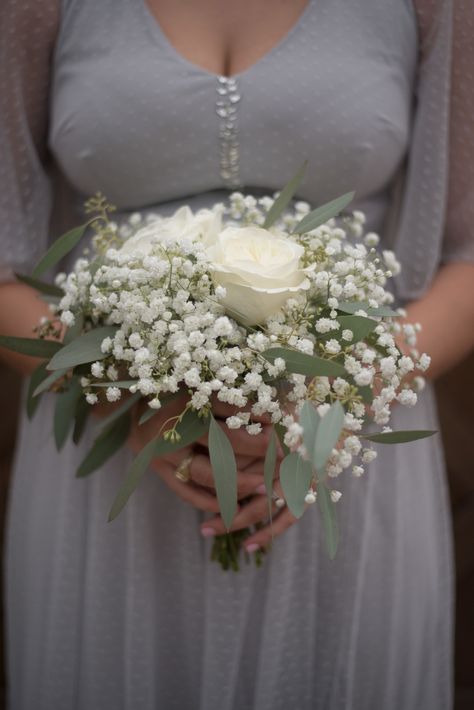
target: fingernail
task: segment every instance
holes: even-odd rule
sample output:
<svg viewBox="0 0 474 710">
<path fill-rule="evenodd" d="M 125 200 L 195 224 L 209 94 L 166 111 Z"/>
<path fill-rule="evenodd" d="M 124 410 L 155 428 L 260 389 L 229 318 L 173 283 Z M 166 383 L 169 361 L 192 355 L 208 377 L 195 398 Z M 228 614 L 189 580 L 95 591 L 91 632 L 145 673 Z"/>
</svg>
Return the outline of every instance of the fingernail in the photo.
<svg viewBox="0 0 474 710">
<path fill-rule="evenodd" d="M 266 493 L 266 488 L 265 484 L 261 484 L 255 489 L 255 493 L 263 495 L 267 494 Z"/>
<path fill-rule="evenodd" d="M 216 535 L 216 531 L 212 528 L 208 527 L 203 527 L 205 528 L 201 528 L 201 535 L 206 538 L 209 537 L 215 536 Z"/>
<path fill-rule="evenodd" d="M 256 552 L 259 548 L 260 546 L 257 544 L 253 543 L 246 546 L 246 548 L 247 552 L 250 553 Z"/>
</svg>

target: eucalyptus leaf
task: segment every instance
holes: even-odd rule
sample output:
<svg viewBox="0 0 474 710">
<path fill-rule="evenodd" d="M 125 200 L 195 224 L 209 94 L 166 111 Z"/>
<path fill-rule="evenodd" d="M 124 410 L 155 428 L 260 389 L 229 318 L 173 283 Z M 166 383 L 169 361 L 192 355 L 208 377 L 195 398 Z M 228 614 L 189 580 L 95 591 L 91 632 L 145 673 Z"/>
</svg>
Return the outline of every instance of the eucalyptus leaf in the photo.
<svg viewBox="0 0 474 710">
<path fill-rule="evenodd" d="M 42 258 L 33 271 L 33 278 L 36 278 L 48 270 L 55 265 L 77 245 L 83 236 L 90 223 L 86 223 L 69 231 L 57 239 Z"/>
<path fill-rule="evenodd" d="M 126 411 L 111 424 L 103 430 L 95 440 L 91 448 L 76 471 L 76 475 L 79 479 L 85 477 L 99 468 L 125 444 L 129 434 L 131 421 L 130 413 Z"/>
<path fill-rule="evenodd" d="M 284 458 L 280 466 L 280 481 L 284 496 L 289 509 L 296 518 L 300 518 L 304 511 L 305 501 L 305 497 L 308 492 L 313 476 L 313 470 L 310 462 L 305 460 L 298 453 L 291 453 Z"/>
<path fill-rule="evenodd" d="M 133 385 L 137 384 L 138 380 L 136 378 L 135 380 L 113 381 L 101 382 L 91 383 L 90 386 L 93 387 L 104 388 L 113 386 L 122 389 L 129 389 Z"/>
<path fill-rule="evenodd" d="M 0 346 L 21 354 L 29 356 L 50 359 L 62 348 L 62 344 L 55 341 L 36 338 L 26 338 L 10 336 L 0 335 Z"/>
<path fill-rule="evenodd" d="M 313 356 L 297 351 L 282 347 L 274 347 L 262 353 L 266 360 L 273 364 L 276 358 L 284 358 L 286 365 L 286 370 L 291 373 L 295 373 L 310 376 L 346 376 L 346 371 L 342 364 L 315 356 Z"/>
<path fill-rule="evenodd" d="M 274 429 L 276 433 L 284 454 L 287 455 L 291 452 L 289 448 L 285 443 L 284 441 L 284 437 L 286 432 L 285 428 L 279 423 L 278 423 L 274 425 Z"/>
<path fill-rule="evenodd" d="M 74 444 L 78 445 L 85 430 L 86 424 L 91 412 L 92 408 L 82 395 L 78 400 L 76 407 L 72 439 Z"/>
<path fill-rule="evenodd" d="M 75 315 L 75 324 L 68 328 L 65 334 L 63 341 L 64 345 L 68 344 L 79 337 L 82 332 L 84 324 L 84 317 L 82 313 Z"/>
<path fill-rule="evenodd" d="M 54 370 L 74 367 L 78 365 L 104 359 L 107 355 L 101 351 L 101 343 L 107 337 L 113 337 L 117 330 L 117 326 L 104 326 L 90 331 L 80 336 L 75 340 L 62 347 L 52 358 L 48 365 L 48 370 Z"/>
<path fill-rule="evenodd" d="M 332 500 L 329 489 L 323 484 L 319 484 L 317 491 L 317 497 L 320 510 L 322 515 L 322 519 L 325 532 L 326 542 L 329 557 L 332 561 L 336 555 L 338 545 L 339 537 L 337 521 L 335 510 L 335 505 Z"/>
<path fill-rule="evenodd" d="M 327 461 L 339 439 L 344 423 L 344 410 L 339 401 L 335 401 L 331 406 L 324 416 L 321 419 L 316 433 L 314 449 L 311 455 L 313 464 L 318 474 L 319 481 L 323 478 Z"/>
<path fill-rule="evenodd" d="M 26 401 L 26 408 L 28 419 L 32 419 L 40 401 L 36 393 L 36 389 L 44 379 L 48 377 L 48 372 L 46 369 L 46 363 L 42 363 L 32 374 L 29 378 Z"/>
<path fill-rule="evenodd" d="M 349 192 L 319 207 L 303 217 L 303 218 L 294 229 L 294 233 L 299 234 L 310 232 L 326 222 L 333 217 L 337 216 L 353 199 L 355 194 L 354 192 Z"/>
<path fill-rule="evenodd" d="M 51 373 L 46 369 L 48 365 L 44 364 L 47 376 L 36 388 L 33 394 L 34 398 L 35 397 L 50 389 L 51 385 L 61 379 L 68 371 L 68 369 L 64 369 L 55 371 Z"/>
<path fill-rule="evenodd" d="M 373 389 L 369 386 L 357 386 L 358 392 L 358 393 L 362 398 L 363 403 L 366 404 L 371 404 L 374 398 L 374 393 Z"/>
<path fill-rule="evenodd" d="M 227 529 L 229 529 L 237 509 L 237 470 L 235 458 L 232 446 L 227 436 L 211 415 L 210 421 L 208 441 L 209 453 L 217 496 L 219 503 L 221 516 Z"/>
<path fill-rule="evenodd" d="M 153 409 L 149 407 L 148 407 L 139 419 L 138 424 L 140 426 L 144 424 L 152 418 L 157 414 L 159 410 Z"/>
<path fill-rule="evenodd" d="M 74 420 L 77 403 L 82 391 L 78 378 L 73 378 L 70 382 L 68 388 L 63 392 L 57 394 L 55 398 L 54 423 L 54 436 L 57 449 L 61 450 L 67 438 Z"/>
<path fill-rule="evenodd" d="M 269 516 L 271 520 L 272 514 L 273 485 L 277 456 L 276 437 L 276 433 L 272 430 L 264 461 L 264 481 L 269 507 Z"/>
<path fill-rule="evenodd" d="M 17 280 L 33 288 L 39 292 L 46 295 L 52 296 L 56 298 L 61 298 L 64 294 L 63 290 L 57 286 L 53 285 L 23 274 L 15 273 Z"/>
<path fill-rule="evenodd" d="M 303 406 L 300 414 L 299 421 L 300 424 L 303 428 L 303 442 L 309 456 L 312 457 L 315 446 L 317 430 L 322 419 L 311 402 L 306 401 Z"/>
<path fill-rule="evenodd" d="M 399 313 L 387 306 L 371 307 L 368 302 L 346 302 L 338 302 L 338 310 L 347 313 L 353 314 L 362 309 L 368 316 L 383 317 L 400 317 Z"/>
<path fill-rule="evenodd" d="M 102 425 L 102 433 L 126 412 L 128 412 L 141 397 L 141 393 L 135 393 L 122 401 L 119 407 L 118 407 L 107 417 L 103 420 Z"/>
<path fill-rule="evenodd" d="M 293 177 L 281 191 L 268 212 L 264 221 L 263 228 L 267 229 L 271 227 L 284 211 L 294 196 L 303 178 L 307 168 L 308 161 L 306 160 Z"/>
<path fill-rule="evenodd" d="M 365 434 L 360 434 L 359 436 L 364 439 L 375 443 L 388 444 L 407 443 L 432 436 L 438 432 L 434 430 L 405 430 L 403 431 L 395 431 L 383 433 Z"/>
<path fill-rule="evenodd" d="M 355 343 L 364 340 L 368 335 L 374 331 L 378 324 L 377 321 L 360 316 L 350 315 L 343 316 L 339 316 L 337 320 L 340 324 L 340 334 L 345 329 L 350 329 L 353 333 L 353 338 L 351 343 Z"/>
<path fill-rule="evenodd" d="M 207 432 L 209 427 L 209 421 L 201 417 L 191 410 L 187 410 L 176 429 L 180 437 L 178 441 L 164 440 L 160 433 L 146 445 L 134 460 L 116 496 L 107 520 L 111 521 L 116 518 L 126 504 L 129 498 L 139 483 L 154 457 L 160 457 L 166 454 L 180 449 L 193 443 Z"/>
</svg>

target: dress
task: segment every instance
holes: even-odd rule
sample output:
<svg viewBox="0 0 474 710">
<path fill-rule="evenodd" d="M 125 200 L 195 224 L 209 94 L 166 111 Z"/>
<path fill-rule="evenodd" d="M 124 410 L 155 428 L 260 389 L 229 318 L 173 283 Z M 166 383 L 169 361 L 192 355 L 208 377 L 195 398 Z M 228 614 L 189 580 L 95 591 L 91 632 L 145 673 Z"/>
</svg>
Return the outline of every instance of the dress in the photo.
<svg viewBox="0 0 474 710">
<path fill-rule="evenodd" d="M 58 455 L 52 439 L 52 396 L 45 396 L 33 423 L 22 420 L 9 509 L 7 564 L 7 611 L 11 710 L 303 710 L 448 710 L 451 704 L 452 562 L 447 500 L 439 438 L 383 449 L 363 480 L 342 475 L 337 487 L 344 493 L 338 507 L 342 543 L 335 561 L 328 560 L 318 513 L 313 509 L 276 542 L 262 569 L 250 566 L 235 576 L 208 562 L 210 543 L 198 535 L 202 515 L 175 497 L 156 476 L 148 475 L 114 524 L 106 524 L 107 513 L 132 455 L 123 451 L 87 480 L 77 481 L 72 473 L 94 438 L 91 428 L 78 448 L 69 443 Z M 42 3 L 41 13 L 26 3 L 8 0 L 0 13 L 2 113 L 0 123 L 2 149 L 0 209 L 2 278 L 8 279 L 13 268 L 25 272 L 45 248 L 52 207 L 59 224 L 58 195 L 67 183 L 75 207 L 100 188 L 122 212 L 159 207 L 166 212 L 180 205 L 207 206 L 236 186 L 268 193 L 281 187 L 306 156 L 311 163 L 299 196 L 317 205 L 352 188 L 358 192 L 355 206 L 367 211 L 370 227 L 398 249 L 405 271 L 397 293 L 402 302 L 424 292 L 440 260 L 474 259 L 472 241 L 466 237 L 473 201 L 465 198 L 474 185 L 472 147 L 463 118 L 469 113 L 467 44 L 473 30 L 470 3 L 458 1 L 453 22 L 451 1 L 425 2 L 427 30 L 420 63 L 416 12 L 412 0 L 311 0 L 297 23 L 269 53 L 230 81 L 197 67 L 177 54 L 142 0 L 62 0 L 57 37 L 55 2 Z M 393 428 L 438 428 L 432 390 L 428 386 L 414 410 L 397 409 Z M 49 97 L 48 152 L 43 151 L 46 122 L 45 80 L 49 51 L 40 42 L 47 33 L 56 35 Z M 448 166 L 449 113 L 456 157 Z M 67 220 L 79 219 L 69 208 Z M 455 175 L 464 169 L 462 186 Z"/>
</svg>

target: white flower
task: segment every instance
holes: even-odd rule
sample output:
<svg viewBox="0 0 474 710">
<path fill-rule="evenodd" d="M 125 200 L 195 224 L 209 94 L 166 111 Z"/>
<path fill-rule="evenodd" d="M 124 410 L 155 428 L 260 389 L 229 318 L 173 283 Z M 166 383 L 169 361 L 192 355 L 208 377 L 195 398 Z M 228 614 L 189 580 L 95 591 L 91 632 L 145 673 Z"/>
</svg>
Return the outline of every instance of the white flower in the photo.
<svg viewBox="0 0 474 710">
<path fill-rule="evenodd" d="M 336 354 L 340 352 L 341 348 L 341 347 L 338 341 L 334 339 L 329 339 L 325 344 L 325 350 L 330 354 Z"/>
<path fill-rule="evenodd" d="M 262 425 L 258 422 L 259 423 L 253 423 L 246 426 L 246 429 L 249 435 L 257 435 L 261 433 L 262 429 Z"/>
<path fill-rule="evenodd" d="M 397 400 L 403 405 L 411 407 L 415 405 L 417 401 L 417 394 L 413 390 L 409 389 L 404 389 L 397 395 Z"/>
<path fill-rule="evenodd" d="M 91 372 L 94 377 L 99 378 L 103 377 L 104 372 L 104 368 L 102 363 L 97 361 L 98 362 L 94 362 L 91 366 Z"/>
<path fill-rule="evenodd" d="M 93 393 L 87 393 L 85 398 L 88 403 L 92 405 L 96 404 L 98 402 L 98 398 L 97 394 Z"/>
<path fill-rule="evenodd" d="M 61 315 L 60 319 L 62 323 L 68 327 L 70 327 L 74 325 L 75 319 L 74 314 L 69 310 L 64 310 Z"/>
<path fill-rule="evenodd" d="M 352 467 L 352 472 L 355 477 L 359 477 L 363 475 L 364 473 L 364 469 L 362 466 L 356 465 Z"/>
<path fill-rule="evenodd" d="M 431 357 L 425 353 L 423 353 L 420 357 L 418 362 L 418 366 L 420 370 L 425 371 L 429 368 L 431 361 Z"/>
<path fill-rule="evenodd" d="M 308 289 L 310 284 L 305 272 L 300 265 L 300 260 L 304 253 L 303 247 L 286 237 L 285 233 L 271 232 L 256 226 L 228 227 L 219 234 L 215 244 L 207 249 L 207 253 L 212 262 L 213 281 L 216 285 L 226 287 L 226 296 L 221 301 L 232 316 L 245 325 L 261 324 L 265 319 L 279 311 L 290 297 Z"/>
<path fill-rule="evenodd" d="M 165 243 L 171 240 L 188 240 L 192 241 L 199 240 L 206 244 L 212 244 L 222 228 L 222 221 L 221 210 L 217 209 L 211 210 L 203 209 L 194 214 L 188 206 L 183 206 L 168 218 L 158 217 L 146 226 L 136 232 L 131 238 L 127 239 L 118 253 L 138 253 L 142 256 L 152 253 L 155 243 Z"/>
<path fill-rule="evenodd" d="M 372 449 L 367 448 L 363 450 L 362 458 L 362 462 L 365 463 L 370 463 L 376 459 L 377 457 L 377 453 L 376 451 Z"/>
<path fill-rule="evenodd" d="M 342 495 L 343 494 L 339 491 L 335 490 L 331 490 L 330 494 L 332 502 L 335 503 L 337 503 L 340 499 Z"/>
<path fill-rule="evenodd" d="M 118 401 L 121 397 L 121 390 L 117 387 L 108 387 L 106 390 L 106 397 L 109 402 L 113 402 Z"/>
<path fill-rule="evenodd" d="M 327 318 L 321 318 L 316 321 L 315 326 L 316 331 L 323 334 L 340 328 L 340 323 L 335 320 Z"/>
</svg>

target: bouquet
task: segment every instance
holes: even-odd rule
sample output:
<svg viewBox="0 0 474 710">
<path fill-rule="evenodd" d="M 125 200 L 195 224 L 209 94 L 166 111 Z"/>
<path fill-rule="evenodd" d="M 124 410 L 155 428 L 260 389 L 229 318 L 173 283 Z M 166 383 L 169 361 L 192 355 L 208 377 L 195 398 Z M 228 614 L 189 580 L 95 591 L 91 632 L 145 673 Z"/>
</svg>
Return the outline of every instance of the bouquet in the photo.
<svg viewBox="0 0 474 710">
<path fill-rule="evenodd" d="M 131 409 L 140 398 L 148 404 L 140 423 L 152 418 L 169 399 L 186 392 L 185 408 L 165 424 L 135 458 L 111 507 L 110 521 L 119 514 L 154 458 L 189 445 L 206 435 L 221 516 L 229 529 L 237 508 L 237 470 L 233 450 L 225 430 L 243 428 L 252 436 L 259 437 L 264 416 L 274 429 L 264 460 L 264 477 L 271 517 L 279 445 L 285 453 L 277 472 L 283 496 L 277 500 L 298 517 L 316 500 L 323 520 L 329 555 L 335 557 L 338 541 L 335 505 L 342 494 L 337 490 L 337 477 L 347 469 L 357 478 L 377 455 L 372 443 L 403 443 L 433 434 L 427 431 L 392 431 L 389 426 L 392 405 L 413 406 L 424 380 L 419 376 L 406 385 L 406 374 L 429 367 L 429 357 L 415 351 L 417 325 L 398 323 L 404 311 L 393 308 L 393 297 L 385 285 L 401 269 L 392 251 L 377 252 L 378 236 L 364 231 L 365 215 L 358 211 L 342 214 L 354 196 L 350 192 L 312 211 L 307 202 L 293 201 L 304 167 L 276 198 L 231 193 L 228 202 L 194 213 L 185 205 L 169 217 L 134 214 L 119 225 L 111 219 L 112 208 L 100 194 L 85 203 L 90 220 L 56 241 L 31 275 L 17 277 L 37 289 L 50 303 L 51 317 L 40 324 L 37 338 L 25 339 L 0 336 L 0 345 L 47 359 L 31 377 L 27 406 L 31 417 L 43 391 L 55 390 L 54 436 L 59 450 L 70 434 L 77 444 L 92 406 L 101 401 L 121 403 L 105 421 L 76 475 L 88 476 L 124 445 L 130 430 Z M 237 569 L 245 531 L 216 537 L 212 556 L 225 568 Z M 93 232 L 91 244 L 69 273 L 58 273 L 53 286 L 38 279 L 79 243 L 87 229 Z M 212 414 L 214 398 L 235 408 L 222 427 Z M 62 343 L 52 339 L 63 331 Z"/>
</svg>

